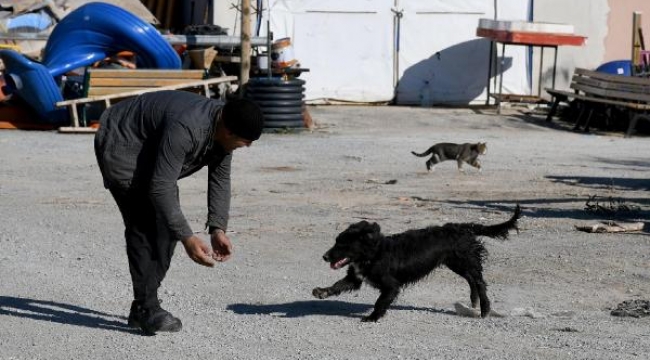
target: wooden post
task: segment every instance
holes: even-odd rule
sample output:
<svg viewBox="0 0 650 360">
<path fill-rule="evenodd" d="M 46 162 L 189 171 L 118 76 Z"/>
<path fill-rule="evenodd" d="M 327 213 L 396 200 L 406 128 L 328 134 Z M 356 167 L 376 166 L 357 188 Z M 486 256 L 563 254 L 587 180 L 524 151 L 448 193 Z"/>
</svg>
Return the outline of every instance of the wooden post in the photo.
<svg viewBox="0 0 650 360">
<path fill-rule="evenodd" d="M 250 0 L 242 0 L 242 4 L 241 9 L 242 9 L 241 20 L 241 56 L 240 71 L 239 88 L 240 86 L 239 96 L 243 98 L 243 88 L 248 82 L 249 78 L 251 63 L 251 5 Z"/>
<path fill-rule="evenodd" d="M 633 13 L 632 40 L 632 55 L 631 62 L 632 64 L 631 73 L 633 76 L 636 72 L 640 63 L 640 59 L 641 41 L 640 37 L 641 21 L 641 12 L 636 11 Z"/>
</svg>

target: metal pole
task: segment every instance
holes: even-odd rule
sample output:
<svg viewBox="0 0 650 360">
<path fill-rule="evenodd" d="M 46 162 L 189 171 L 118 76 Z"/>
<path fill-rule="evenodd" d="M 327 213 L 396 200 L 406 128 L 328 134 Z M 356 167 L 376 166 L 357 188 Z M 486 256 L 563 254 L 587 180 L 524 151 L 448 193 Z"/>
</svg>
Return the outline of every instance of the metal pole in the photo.
<svg viewBox="0 0 650 360">
<path fill-rule="evenodd" d="M 552 88 L 555 89 L 556 77 L 557 64 L 558 50 L 558 46 L 554 46 L 554 60 L 553 65 L 552 84 Z"/>
<path fill-rule="evenodd" d="M 241 5 L 242 14 L 241 21 L 241 55 L 239 87 L 242 88 L 248 83 L 250 74 L 251 62 L 251 10 L 250 0 L 242 0 Z M 243 91 L 240 91 L 238 96 L 243 97 Z"/>
<path fill-rule="evenodd" d="M 489 47 L 490 45 L 489 56 L 488 66 L 487 81 L 487 92 L 486 105 L 487 107 L 490 103 L 491 80 L 492 74 L 493 61 L 494 53 L 494 44 L 493 40 L 490 40 Z"/>
<path fill-rule="evenodd" d="M 240 36 L 219 35 L 180 35 L 170 34 L 168 35 L 163 35 L 163 38 L 172 45 L 180 45 L 184 44 L 202 46 L 213 46 L 230 48 L 239 46 L 241 44 L 242 40 Z M 258 36 L 256 37 L 251 37 L 250 42 L 251 46 L 267 46 L 267 38 Z M 9 37 L 0 35 L 0 40 L 7 39 L 12 39 Z M 25 38 L 25 40 L 39 40 L 34 38 Z M 41 40 L 47 40 L 47 38 L 42 38 Z"/>
<path fill-rule="evenodd" d="M 499 87 L 497 101 L 496 100 L 497 106 L 497 114 L 501 114 L 501 101 L 503 86 L 503 72 L 504 74 L 503 64 L 505 57 L 505 43 L 502 43 L 501 60 L 500 58 L 499 65 Z"/>
<path fill-rule="evenodd" d="M 271 52 L 272 47 L 271 42 L 273 35 L 270 29 L 270 21 L 271 20 L 267 20 L 267 71 L 267 75 L 268 79 L 271 79 L 273 74 L 272 73 L 272 61 Z M 270 19 L 270 13 L 269 15 L 269 19 Z"/>
<path fill-rule="evenodd" d="M 538 90 L 537 94 L 541 99 L 541 92 L 543 76 L 544 53 L 544 46 L 540 46 L 540 62 L 539 67 L 540 67 L 538 79 Z"/>
</svg>

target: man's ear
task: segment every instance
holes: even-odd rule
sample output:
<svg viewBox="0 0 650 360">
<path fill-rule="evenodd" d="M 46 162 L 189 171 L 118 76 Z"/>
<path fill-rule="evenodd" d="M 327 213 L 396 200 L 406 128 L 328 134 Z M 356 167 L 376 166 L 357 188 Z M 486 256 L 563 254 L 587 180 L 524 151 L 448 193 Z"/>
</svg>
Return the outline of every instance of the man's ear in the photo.
<svg viewBox="0 0 650 360">
<path fill-rule="evenodd" d="M 234 135 L 225 125 L 223 122 L 218 122 L 216 130 L 217 136 L 223 139 L 229 139 L 233 137 Z"/>
</svg>

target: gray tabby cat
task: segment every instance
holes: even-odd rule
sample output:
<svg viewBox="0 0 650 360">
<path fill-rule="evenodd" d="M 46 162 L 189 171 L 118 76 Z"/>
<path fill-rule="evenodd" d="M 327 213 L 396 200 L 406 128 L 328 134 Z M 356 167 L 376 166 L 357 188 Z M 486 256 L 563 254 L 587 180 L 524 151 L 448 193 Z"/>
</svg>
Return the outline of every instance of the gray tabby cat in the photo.
<svg viewBox="0 0 650 360">
<path fill-rule="evenodd" d="M 431 158 L 426 163 L 427 171 L 433 171 L 436 164 L 448 160 L 456 160 L 459 172 L 464 172 L 462 167 L 463 163 L 466 163 L 481 170 L 481 165 L 478 159 L 478 155 L 484 155 L 487 151 L 487 143 L 466 143 L 462 144 L 448 143 L 439 143 L 432 146 L 426 151 L 420 154 L 412 151 L 412 154 L 419 157 L 424 157 L 432 154 Z"/>
</svg>

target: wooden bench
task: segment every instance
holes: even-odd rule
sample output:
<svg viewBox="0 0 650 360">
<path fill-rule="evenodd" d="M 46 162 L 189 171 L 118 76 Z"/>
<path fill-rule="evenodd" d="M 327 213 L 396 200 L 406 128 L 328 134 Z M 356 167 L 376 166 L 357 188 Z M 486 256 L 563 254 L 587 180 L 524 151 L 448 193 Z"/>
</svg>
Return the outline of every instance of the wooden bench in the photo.
<svg viewBox="0 0 650 360">
<path fill-rule="evenodd" d="M 139 82 L 140 85 L 134 85 L 136 83 L 127 82 L 133 86 L 98 86 L 105 89 L 110 88 L 114 90 L 118 88 L 121 90 L 114 92 L 107 90 L 98 91 L 96 95 L 89 95 L 86 97 L 58 102 L 56 104 L 57 107 L 67 107 L 70 113 L 71 126 L 58 128 L 60 132 L 93 132 L 97 129 L 86 126 L 81 126 L 79 119 L 79 114 L 78 107 L 85 104 L 96 102 L 103 102 L 106 109 L 110 107 L 112 102 L 150 92 L 166 90 L 177 90 L 182 89 L 203 91 L 206 97 L 210 97 L 210 87 L 214 85 L 234 82 L 238 81 L 236 76 L 226 76 L 217 78 L 201 79 L 180 79 L 183 81 L 173 81 L 168 85 L 163 85 L 165 82 L 159 79 L 149 78 L 151 87 L 146 87 L 142 86 L 145 82 Z M 113 71 L 129 71 L 127 72 L 140 71 L 149 73 L 153 70 L 110 70 Z M 102 84 L 110 84 L 110 81 L 103 81 Z M 167 70 L 154 70 L 162 72 Z M 138 80 L 146 80 L 148 79 L 142 78 Z M 88 89 L 92 90 L 92 84 Z M 106 77 L 102 79 L 110 79 L 111 78 Z"/>
<path fill-rule="evenodd" d="M 592 71 L 580 68 L 576 68 L 569 87 L 574 91 L 566 91 L 547 88 L 545 89 L 553 98 L 552 105 L 546 119 L 550 122 L 561 102 L 567 102 L 572 99 L 577 100 L 581 105 L 579 114 L 576 119 L 575 129 L 579 129 L 582 119 L 585 118 L 584 131 L 588 131 L 590 121 L 596 109 L 603 108 L 608 110 L 615 106 L 624 109 L 628 112 L 630 119 L 625 137 L 631 136 L 639 119 L 650 120 L 650 78 L 644 78 L 610 74 Z"/>
</svg>

